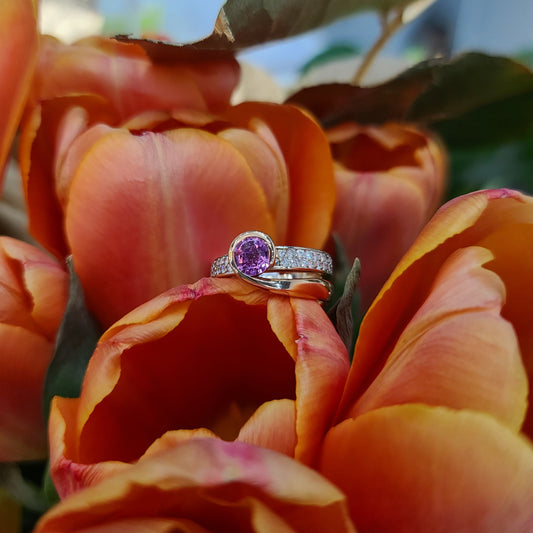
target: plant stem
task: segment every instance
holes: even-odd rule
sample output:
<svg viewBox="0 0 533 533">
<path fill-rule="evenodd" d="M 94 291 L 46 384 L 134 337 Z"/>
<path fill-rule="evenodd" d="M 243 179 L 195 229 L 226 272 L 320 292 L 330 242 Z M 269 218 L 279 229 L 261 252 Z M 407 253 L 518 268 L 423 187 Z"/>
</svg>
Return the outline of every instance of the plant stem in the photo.
<svg viewBox="0 0 533 533">
<path fill-rule="evenodd" d="M 352 85 L 360 85 L 364 77 L 375 58 L 390 38 L 403 24 L 403 19 L 404 9 L 400 7 L 389 21 L 389 12 L 381 14 L 381 34 L 366 54 L 362 62 L 356 72 L 352 80 Z"/>
</svg>

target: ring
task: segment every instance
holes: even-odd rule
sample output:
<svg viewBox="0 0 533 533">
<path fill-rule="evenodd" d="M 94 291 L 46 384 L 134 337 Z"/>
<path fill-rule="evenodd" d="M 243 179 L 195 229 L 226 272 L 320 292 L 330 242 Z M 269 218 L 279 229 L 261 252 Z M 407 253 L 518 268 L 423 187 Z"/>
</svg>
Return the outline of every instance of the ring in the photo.
<svg viewBox="0 0 533 533">
<path fill-rule="evenodd" d="M 331 256 L 323 251 L 309 248 L 288 246 L 275 246 L 270 236 L 262 232 L 256 231 L 248 231 L 237 236 L 232 242 L 229 248 L 228 254 L 218 258 L 211 264 L 211 277 L 236 275 L 251 284 L 275 292 L 316 299 L 324 301 L 328 299 L 332 290 L 332 284 L 324 277 L 333 273 L 333 264 Z"/>
</svg>

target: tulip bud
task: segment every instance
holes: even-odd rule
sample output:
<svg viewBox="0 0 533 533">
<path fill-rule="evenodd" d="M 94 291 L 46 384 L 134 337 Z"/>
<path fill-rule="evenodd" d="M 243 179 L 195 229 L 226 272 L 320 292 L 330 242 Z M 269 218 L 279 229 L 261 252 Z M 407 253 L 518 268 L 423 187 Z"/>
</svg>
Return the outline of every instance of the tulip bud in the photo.
<svg viewBox="0 0 533 533">
<path fill-rule="evenodd" d="M 360 290 L 362 310 L 366 310 L 393 269 L 440 203 L 445 181 L 445 157 L 442 149 L 435 139 L 409 125 L 401 124 L 389 124 L 379 127 L 344 124 L 328 132 L 336 165 L 335 176 L 337 191 L 337 199 L 332 232 L 337 235 L 350 263 L 357 257 L 361 260 Z"/>
<path fill-rule="evenodd" d="M 0 237 L 0 342 L 2 346 L 0 361 L 0 461 L 16 461 L 43 458 L 47 449 L 41 402 L 43 383 L 46 371 L 54 351 L 55 338 L 66 304 L 68 284 L 67 275 L 51 257 L 29 244 L 6 237 Z"/>
</svg>

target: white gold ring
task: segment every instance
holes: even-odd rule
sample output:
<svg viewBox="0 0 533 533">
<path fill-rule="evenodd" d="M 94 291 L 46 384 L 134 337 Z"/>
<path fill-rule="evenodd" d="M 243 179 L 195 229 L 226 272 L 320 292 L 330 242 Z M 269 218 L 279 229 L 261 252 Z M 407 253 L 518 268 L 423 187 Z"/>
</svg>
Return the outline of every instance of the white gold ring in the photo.
<svg viewBox="0 0 533 533">
<path fill-rule="evenodd" d="M 333 274 L 333 265 L 331 256 L 323 251 L 309 248 L 288 246 L 275 246 L 272 240 L 267 234 L 257 231 L 249 231 L 238 235 L 231 244 L 227 255 L 217 258 L 213 263 L 211 269 L 211 277 L 237 275 L 242 279 L 254 285 L 273 291 L 297 296 L 327 300 L 332 290 L 332 285 L 324 276 Z"/>
</svg>

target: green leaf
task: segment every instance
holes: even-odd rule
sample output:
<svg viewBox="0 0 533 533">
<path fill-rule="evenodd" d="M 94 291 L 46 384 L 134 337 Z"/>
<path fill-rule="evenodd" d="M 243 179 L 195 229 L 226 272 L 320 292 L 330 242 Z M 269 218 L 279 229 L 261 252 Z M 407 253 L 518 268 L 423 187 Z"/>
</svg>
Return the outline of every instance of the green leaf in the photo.
<svg viewBox="0 0 533 533">
<path fill-rule="evenodd" d="M 43 494 L 37 486 L 27 480 L 23 477 L 19 466 L 12 463 L 0 463 L 0 488 L 25 507 L 32 511 L 42 513 L 48 508 Z"/>
<path fill-rule="evenodd" d="M 353 306 L 355 294 L 360 277 L 361 269 L 360 260 L 356 258 L 346 280 L 343 293 L 337 305 L 336 312 L 336 328 L 339 335 L 343 341 L 350 355 L 353 351 L 354 333 Z"/>
<path fill-rule="evenodd" d="M 79 396 L 83 379 L 89 359 L 93 353 L 101 333 L 101 328 L 86 307 L 85 299 L 82 287 L 73 265 L 72 259 L 68 257 L 67 262 L 70 274 L 70 287 L 69 298 L 64 316 L 58 333 L 55 352 L 48 369 L 44 384 L 43 405 L 45 419 L 48 419 L 51 399 L 56 395 L 71 398 Z"/>
<path fill-rule="evenodd" d="M 507 187 L 521 190 L 533 195 L 533 133 L 529 135 L 517 140 L 499 145 L 479 148 L 452 148 L 450 152 L 450 180 L 448 196 L 453 197 L 480 189 Z"/>
<path fill-rule="evenodd" d="M 60 499 L 55 486 L 52 480 L 50 472 L 50 466 L 48 463 L 43 479 L 43 493 L 49 508 L 59 502 Z"/>
<path fill-rule="evenodd" d="M 511 59 L 478 53 L 468 53 L 451 60 L 432 60 L 421 63 L 384 84 L 371 87 L 357 87 L 344 84 L 331 84 L 303 89 L 290 98 L 289 102 L 301 105 L 312 111 L 326 128 L 350 119 L 361 123 L 380 123 L 393 120 L 413 121 L 430 127 L 441 134 L 449 146 L 463 146 L 476 147 L 510 141 L 533 131 L 533 73 L 526 66 Z"/>
</svg>

